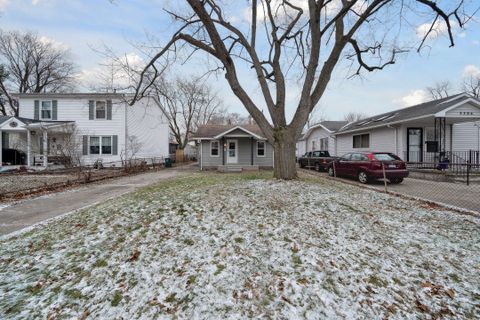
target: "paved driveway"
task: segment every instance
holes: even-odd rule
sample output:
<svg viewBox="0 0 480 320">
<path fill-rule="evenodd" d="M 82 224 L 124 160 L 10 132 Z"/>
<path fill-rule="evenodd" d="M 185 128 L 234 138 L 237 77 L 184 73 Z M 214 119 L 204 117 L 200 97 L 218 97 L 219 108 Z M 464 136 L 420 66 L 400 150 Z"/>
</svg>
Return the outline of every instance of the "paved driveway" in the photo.
<svg viewBox="0 0 480 320">
<path fill-rule="evenodd" d="M 192 170 L 182 168 L 178 169 L 170 169 L 152 172 L 109 180 L 103 183 L 96 183 L 87 185 L 83 187 L 39 197 L 15 203 L 10 206 L 0 204 L 0 235 L 7 234 L 24 228 L 54 217 L 76 210 L 87 207 L 117 196 L 134 191 L 139 188 L 170 178 L 191 174 Z"/>
<path fill-rule="evenodd" d="M 388 184 L 387 188 L 390 191 L 397 192 L 397 193 L 420 198 L 440 203 L 473 211 L 480 212 L 480 184 L 472 184 L 468 186 L 462 183 L 457 183 L 441 182 L 426 180 L 408 178 L 401 184 L 396 185 Z M 368 186 L 384 191 L 384 185 L 383 181 L 379 181 L 368 184 Z M 340 178 L 343 180 L 361 185 L 358 181 L 346 178 Z M 327 177 L 329 176 L 325 173 L 319 173 L 312 170 L 310 172 Z"/>
</svg>

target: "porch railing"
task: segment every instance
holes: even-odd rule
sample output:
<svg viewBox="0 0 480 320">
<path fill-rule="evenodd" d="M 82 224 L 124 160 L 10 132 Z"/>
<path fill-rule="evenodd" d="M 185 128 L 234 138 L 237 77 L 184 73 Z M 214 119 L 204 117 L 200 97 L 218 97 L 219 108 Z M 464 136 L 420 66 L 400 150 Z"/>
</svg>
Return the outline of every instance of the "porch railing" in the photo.
<svg viewBox="0 0 480 320">
<path fill-rule="evenodd" d="M 405 151 L 403 155 L 403 159 L 408 163 L 424 163 L 426 167 L 431 166 L 435 168 L 441 163 L 457 164 L 462 165 L 470 164 L 475 165 L 480 165 L 480 150 L 469 150 L 467 151 L 451 151 L 441 152 L 409 151 Z"/>
</svg>

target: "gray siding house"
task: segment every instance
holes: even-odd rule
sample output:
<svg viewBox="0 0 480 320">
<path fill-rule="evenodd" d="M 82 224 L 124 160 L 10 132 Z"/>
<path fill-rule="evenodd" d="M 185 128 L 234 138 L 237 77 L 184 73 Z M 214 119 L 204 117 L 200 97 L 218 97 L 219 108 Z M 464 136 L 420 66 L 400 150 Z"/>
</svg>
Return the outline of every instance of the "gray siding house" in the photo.
<svg viewBox="0 0 480 320">
<path fill-rule="evenodd" d="M 257 125 L 205 125 L 199 127 L 197 131 L 191 139 L 197 140 L 199 164 L 201 170 L 216 169 L 220 171 L 230 171 L 257 170 L 260 168 L 273 168 L 273 147 L 270 145 Z"/>
<path fill-rule="evenodd" d="M 328 151 L 331 155 L 335 155 L 336 142 L 332 134 L 338 130 L 349 123 L 346 121 L 323 121 L 319 123 L 311 126 L 302 136 L 298 141 L 296 147 L 296 156 L 299 157 L 303 156 L 306 152 L 315 150 Z"/>
<path fill-rule="evenodd" d="M 475 163 L 479 163 L 480 145 L 480 100 L 463 93 L 445 98 L 431 101 L 402 109 L 392 111 L 354 122 L 344 126 L 332 134 L 336 142 L 335 156 L 357 151 L 382 151 L 395 153 L 405 160 L 411 162 L 437 162 L 442 158 L 446 158 L 455 163 L 464 163 L 468 161 Z"/>
</svg>

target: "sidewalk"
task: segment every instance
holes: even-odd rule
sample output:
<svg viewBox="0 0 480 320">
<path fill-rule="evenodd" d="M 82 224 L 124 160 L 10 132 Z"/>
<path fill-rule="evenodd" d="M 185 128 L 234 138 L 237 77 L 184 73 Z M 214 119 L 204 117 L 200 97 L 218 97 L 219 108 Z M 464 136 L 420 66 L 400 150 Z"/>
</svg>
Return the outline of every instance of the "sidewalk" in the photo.
<svg viewBox="0 0 480 320">
<path fill-rule="evenodd" d="M 130 176 L 109 180 L 102 183 L 97 183 L 86 185 L 81 187 L 22 201 L 4 206 L 0 203 L 0 235 L 7 234 L 24 228 L 57 216 L 76 210 L 81 209 L 136 190 L 136 189 L 156 183 L 169 178 L 184 176 L 192 173 L 192 169 L 182 168 L 176 169 L 169 169 Z"/>
</svg>

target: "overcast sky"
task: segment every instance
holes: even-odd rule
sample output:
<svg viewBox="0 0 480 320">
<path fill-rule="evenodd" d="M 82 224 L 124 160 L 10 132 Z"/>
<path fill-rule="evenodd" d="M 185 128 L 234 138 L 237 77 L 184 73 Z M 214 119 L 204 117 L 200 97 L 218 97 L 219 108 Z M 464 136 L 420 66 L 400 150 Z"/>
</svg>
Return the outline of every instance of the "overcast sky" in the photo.
<svg viewBox="0 0 480 320">
<path fill-rule="evenodd" d="M 163 4 L 172 5 L 175 1 L 133 0 L 117 0 L 112 3 L 106 0 L 0 0 L 0 29 L 7 30 L 35 31 L 40 36 L 70 49 L 74 59 L 79 66 L 82 78 L 86 83 L 94 76 L 102 59 L 92 48 L 101 48 L 104 43 L 119 53 L 129 54 L 133 58 L 138 57 L 130 43 L 145 40 L 147 34 L 153 34 L 161 40 L 167 40 L 172 31 L 171 21 L 162 10 Z M 341 120 L 344 114 L 350 111 L 361 112 L 372 115 L 415 104 L 429 99 L 424 89 L 438 81 L 449 80 L 457 86 L 456 91 L 460 91 L 459 84 L 465 75 L 480 75 L 480 24 L 474 21 L 465 30 L 457 31 L 455 37 L 456 46 L 449 49 L 447 39 L 442 35 L 430 41 L 431 50 L 426 50 L 419 54 L 413 52 L 401 58 L 398 63 L 380 72 L 365 74 L 362 78 L 346 79 L 344 74 L 336 73 L 318 107 L 316 112 L 331 120 Z M 244 109 L 231 93 L 223 78 L 212 81 L 231 110 L 246 114 Z M 290 99 L 295 100 L 296 90 L 289 92 Z M 408 35 L 413 39 L 419 36 L 414 30 Z M 422 29 L 420 20 L 416 30 Z"/>
</svg>

